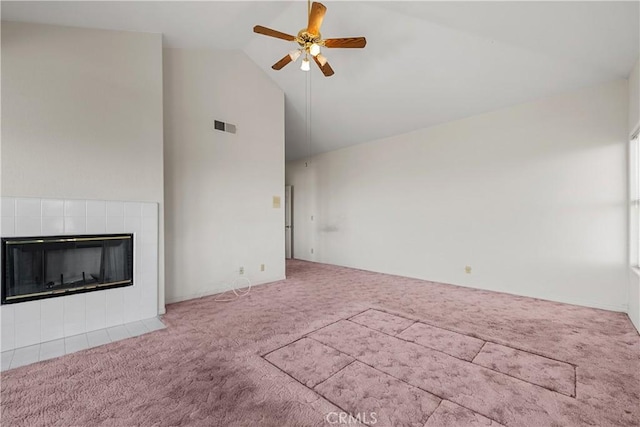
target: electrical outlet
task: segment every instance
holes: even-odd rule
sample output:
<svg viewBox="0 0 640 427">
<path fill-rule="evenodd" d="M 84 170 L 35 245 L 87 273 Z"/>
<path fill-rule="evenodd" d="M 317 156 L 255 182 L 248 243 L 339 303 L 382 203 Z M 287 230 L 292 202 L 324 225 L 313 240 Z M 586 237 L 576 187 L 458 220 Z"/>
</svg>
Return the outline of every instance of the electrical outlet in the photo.
<svg viewBox="0 0 640 427">
<path fill-rule="evenodd" d="M 472 267 L 467 265 L 466 267 L 465 265 L 465 273 L 467 274 L 471 274 L 472 270 Z"/>
<path fill-rule="evenodd" d="M 265 271 L 265 264 L 261 264 L 260 269 L 260 271 Z"/>
<path fill-rule="evenodd" d="M 239 274 L 242 275 L 244 274 L 244 268 L 242 265 L 239 269 Z"/>
<path fill-rule="evenodd" d="M 310 250 L 311 255 L 312 254 L 314 253 L 314 249 L 312 247 Z"/>
</svg>

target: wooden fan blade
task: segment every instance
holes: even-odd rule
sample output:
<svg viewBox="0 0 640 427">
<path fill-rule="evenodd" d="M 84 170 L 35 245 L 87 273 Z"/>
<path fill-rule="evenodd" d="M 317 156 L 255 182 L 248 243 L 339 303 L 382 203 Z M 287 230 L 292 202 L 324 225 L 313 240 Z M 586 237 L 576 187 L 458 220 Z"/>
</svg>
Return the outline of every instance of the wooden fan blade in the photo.
<svg viewBox="0 0 640 427">
<path fill-rule="evenodd" d="M 366 37 L 354 37 L 350 38 L 342 38 L 324 39 L 324 46 L 328 48 L 364 48 L 366 45 Z"/>
<path fill-rule="evenodd" d="M 280 70 L 281 69 L 292 61 L 291 56 L 288 54 L 281 59 L 272 66 L 272 69 L 276 70 Z"/>
<path fill-rule="evenodd" d="M 334 73 L 334 71 L 327 61 L 326 63 L 325 61 L 325 66 L 321 65 L 320 61 L 315 57 L 313 57 L 314 61 L 318 66 L 322 72 L 326 77 L 332 76 Z"/>
<path fill-rule="evenodd" d="M 290 41 L 294 41 L 295 37 L 291 35 L 274 30 L 263 26 L 258 25 L 253 27 L 253 31 L 256 33 L 268 36 L 285 40 Z"/>
<path fill-rule="evenodd" d="M 309 16 L 307 32 L 313 35 L 318 35 L 321 27 L 324 16 L 326 12 L 326 7 L 322 4 L 315 1 L 312 5 L 311 10 Z"/>
</svg>

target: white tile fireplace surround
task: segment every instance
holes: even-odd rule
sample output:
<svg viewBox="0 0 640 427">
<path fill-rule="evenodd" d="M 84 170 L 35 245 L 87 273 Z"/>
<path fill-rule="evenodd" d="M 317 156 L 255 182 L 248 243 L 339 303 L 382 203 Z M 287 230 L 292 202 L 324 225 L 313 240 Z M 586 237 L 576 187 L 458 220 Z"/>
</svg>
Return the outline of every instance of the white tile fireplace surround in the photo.
<svg viewBox="0 0 640 427">
<path fill-rule="evenodd" d="M 125 287 L 4 305 L 0 306 L 1 316 L 1 335 L 0 348 L 4 351 L 54 340 L 157 316 L 158 298 L 158 203 L 86 200 L 73 200 L 3 197 L 1 201 L 1 224 L 0 233 L 2 237 L 19 237 L 78 234 L 134 233 L 134 285 Z"/>
</svg>

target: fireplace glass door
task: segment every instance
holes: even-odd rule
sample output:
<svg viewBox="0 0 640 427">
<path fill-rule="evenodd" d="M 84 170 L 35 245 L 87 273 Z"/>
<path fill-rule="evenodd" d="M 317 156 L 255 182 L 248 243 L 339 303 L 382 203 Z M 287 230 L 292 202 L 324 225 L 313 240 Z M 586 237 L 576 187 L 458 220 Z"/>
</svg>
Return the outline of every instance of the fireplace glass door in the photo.
<svg viewBox="0 0 640 427">
<path fill-rule="evenodd" d="M 2 238 L 3 267 L 2 300 L 3 304 L 50 297 L 114 287 L 133 285 L 133 234 L 122 235 L 66 236 L 31 238 Z"/>
</svg>

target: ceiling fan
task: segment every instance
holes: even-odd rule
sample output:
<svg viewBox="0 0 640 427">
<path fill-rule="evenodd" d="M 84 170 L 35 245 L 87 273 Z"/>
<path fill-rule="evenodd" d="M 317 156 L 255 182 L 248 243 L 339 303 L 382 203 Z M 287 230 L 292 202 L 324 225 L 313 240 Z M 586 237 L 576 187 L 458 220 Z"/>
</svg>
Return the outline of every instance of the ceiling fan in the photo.
<svg viewBox="0 0 640 427">
<path fill-rule="evenodd" d="M 326 11 L 326 7 L 322 4 L 318 2 L 314 2 L 308 9 L 308 26 L 299 31 L 297 36 L 284 33 L 258 25 L 253 28 L 254 32 L 260 34 L 298 43 L 299 47 L 286 55 L 271 67 L 275 70 L 279 70 L 291 62 L 295 62 L 303 53 L 304 56 L 301 67 L 302 71 L 309 71 L 310 67 L 309 55 L 311 56 L 322 72 L 327 78 L 335 73 L 324 56 L 320 52 L 320 47 L 333 48 L 364 48 L 366 44 L 366 37 L 336 38 L 322 39 L 320 30 Z"/>
</svg>

